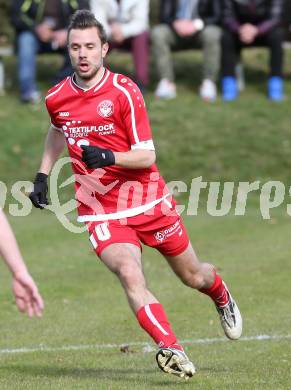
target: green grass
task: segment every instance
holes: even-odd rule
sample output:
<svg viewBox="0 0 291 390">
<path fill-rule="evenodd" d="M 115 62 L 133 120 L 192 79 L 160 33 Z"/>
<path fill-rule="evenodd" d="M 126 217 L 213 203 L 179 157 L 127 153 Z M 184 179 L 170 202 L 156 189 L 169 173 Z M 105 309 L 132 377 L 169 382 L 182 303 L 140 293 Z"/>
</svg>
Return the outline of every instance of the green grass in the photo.
<svg viewBox="0 0 291 390">
<path fill-rule="evenodd" d="M 198 367 L 198 373 L 189 384 L 160 373 L 156 367 L 153 353 L 143 353 L 141 345 L 133 345 L 128 354 L 120 352 L 119 345 L 129 342 L 135 343 L 150 342 L 148 336 L 142 332 L 127 306 L 123 293 L 116 280 L 95 257 L 90 248 L 86 234 L 77 235 L 67 232 L 52 215 L 44 213 L 41 219 L 35 210 L 28 218 L 10 218 L 28 263 L 39 284 L 46 303 L 45 316 L 40 320 L 30 320 L 17 313 L 12 300 L 7 272 L 1 265 L 1 333 L 0 350 L 43 345 L 55 348 L 74 345 L 115 344 L 113 348 L 89 349 L 70 351 L 37 352 L 6 354 L 0 353 L 0 389 L 9 389 L 140 389 L 166 387 L 213 389 L 217 387 L 225 389 L 286 389 L 290 387 L 291 351 L 290 340 L 221 342 L 210 344 L 185 344 L 187 352 Z M 263 221 L 251 209 L 247 217 L 239 219 L 231 216 L 217 219 L 204 215 L 185 219 L 193 242 L 201 258 L 215 262 L 237 299 L 244 317 L 244 336 L 255 336 L 260 334 L 283 335 L 290 333 L 290 294 L 289 279 L 291 268 L 289 260 L 289 220 L 279 215 L 276 223 Z M 215 310 L 208 298 L 192 291 L 181 284 L 155 251 L 146 248 L 144 255 L 144 267 L 150 288 L 163 303 L 175 331 L 180 339 L 194 340 L 198 339 L 223 337 Z"/>
<path fill-rule="evenodd" d="M 15 231 L 24 256 L 45 298 L 46 306 L 44 317 L 40 320 L 31 320 L 17 313 L 10 291 L 10 278 L 4 266 L 0 266 L 1 283 L 0 296 L 1 307 L 0 372 L 0 390 L 20 390 L 156 389 L 160 388 L 197 389 L 287 389 L 291 387 L 291 339 L 253 341 L 223 342 L 223 334 L 213 306 L 209 299 L 183 286 L 172 273 L 158 253 L 146 248 L 144 252 L 144 267 L 149 286 L 163 303 L 176 334 L 182 340 L 193 340 L 185 344 L 186 350 L 198 368 L 197 375 L 188 383 L 161 373 L 157 369 L 153 352 L 145 353 L 140 343 L 152 343 L 147 335 L 141 330 L 127 305 L 123 292 L 117 281 L 96 258 L 90 247 L 87 234 L 73 234 L 67 231 L 51 213 L 35 210 L 25 218 L 9 217 Z M 202 176 L 205 181 L 256 181 L 280 180 L 290 187 L 290 124 L 291 74 L 287 72 L 286 87 L 286 100 L 280 104 L 272 104 L 265 98 L 266 70 L 266 52 L 258 50 L 244 52 L 247 62 L 247 88 L 238 101 L 228 105 L 219 100 L 213 105 L 203 104 L 197 96 L 200 53 L 181 53 L 174 56 L 179 81 L 178 98 L 173 102 L 157 102 L 153 97 L 156 74 L 146 99 L 157 148 L 159 166 L 167 180 L 183 180 L 189 185 L 193 177 Z M 202 195 L 198 216 L 184 217 L 191 239 L 201 259 L 215 263 L 239 303 L 244 319 L 244 336 L 271 335 L 290 335 L 290 222 L 285 206 L 271 211 L 271 220 L 263 220 L 256 200 L 247 205 L 247 216 L 235 217 L 233 211 L 224 217 L 212 217 L 206 213 L 206 196 Z M 1 142 L 0 165 L 0 180 L 6 184 L 10 194 L 12 184 L 18 180 L 31 180 L 38 166 L 48 122 L 48 118 L 43 106 L 36 108 L 19 104 L 16 89 L 14 59 L 9 59 L 7 69 L 10 82 L 7 95 L 0 98 Z M 44 92 L 49 86 L 57 58 L 43 57 L 40 61 L 41 86 Z M 3 349 L 38 348 L 41 344 L 54 350 L 22 353 L 4 353 Z M 112 62 L 113 69 L 124 71 L 129 57 L 114 55 Z M 59 347 L 88 345 L 93 348 L 63 351 Z M 194 340 L 207 338 L 221 340 L 210 344 L 197 344 Z M 119 346 L 128 342 L 133 343 L 128 353 L 121 353 Z M 290 69 L 291 55 L 287 52 L 286 69 Z M 71 196 L 72 191 L 65 190 L 64 198 Z M 181 203 L 187 199 L 185 194 L 178 199 Z M 6 210 L 12 201 L 10 196 L 6 202 Z"/>
</svg>

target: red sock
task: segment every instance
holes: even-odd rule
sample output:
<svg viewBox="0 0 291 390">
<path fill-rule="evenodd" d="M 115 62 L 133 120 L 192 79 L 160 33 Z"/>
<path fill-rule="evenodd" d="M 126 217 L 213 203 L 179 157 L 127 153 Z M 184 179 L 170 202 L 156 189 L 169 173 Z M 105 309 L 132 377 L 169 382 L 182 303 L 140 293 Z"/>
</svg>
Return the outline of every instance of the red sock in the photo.
<svg viewBox="0 0 291 390">
<path fill-rule="evenodd" d="M 139 323 L 142 328 L 150 335 L 159 346 L 165 348 L 172 347 L 180 350 L 184 350 L 178 343 L 176 337 L 171 328 L 166 315 L 162 306 L 160 303 L 153 303 L 144 306 L 139 309 L 136 315 Z"/>
<path fill-rule="evenodd" d="M 206 289 L 205 288 L 198 290 L 201 292 L 207 295 L 214 301 L 216 305 L 221 307 L 227 304 L 229 300 L 228 292 L 225 286 L 222 281 L 221 277 L 215 272 L 215 279 L 213 284 L 210 288 Z"/>
</svg>

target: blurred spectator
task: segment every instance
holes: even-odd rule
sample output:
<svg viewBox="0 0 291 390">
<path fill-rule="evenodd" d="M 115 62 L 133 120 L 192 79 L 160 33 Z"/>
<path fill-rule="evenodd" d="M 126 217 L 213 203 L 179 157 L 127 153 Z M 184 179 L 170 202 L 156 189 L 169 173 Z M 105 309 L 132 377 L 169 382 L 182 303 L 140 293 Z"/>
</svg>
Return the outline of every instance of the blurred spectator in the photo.
<svg viewBox="0 0 291 390">
<path fill-rule="evenodd" d="M 149 0 L 91 0 L 91 9 L 97 19 L 104 27 L 109 39 L 110 49 L 120 48 L 131 51 L 133 57 L 135 69 L 135 81 L 143 92 L 148 85 L 149 81 Z"/>
<path fill-rule="evenodd" d="M 284 4 L 283 15 L 284 22 L 284 26 L 287 27 L 287 40 L 290 41 L 291 39 L 291 1 L 289 0 L 285 0 Z"/>
<path fill-rule="evenodd" d="M 235 66 L 240 56 L 241 47 L 258 46 L 267 46 L 270 50 L 270 77 L 268 81 L 268 95 L 271 100 L 278 101 L 283 100 L 283 81 L 282 77 L 283 57 L 283 50 L 282 45 L 284 37 L 284 32 L 281 24 L 282 20 L 283 0 L 223 0 L 223 20 L 224 30 L 222 42 L 222 72 L 223 76 L 222 85 L 223 100 L 228 101 L 234 100 L 238 95 L 238 89 L 237 80 L 235 76 Z"/>
<path fill-rule="evenodd" d="M 176 97 L 176 89 L 172 58 L 171 57 L 171 50 L 181 50 L 187 48 L 202 47 L 203 51 L 203 80 L 200 89 L 200 94 L 201 98 L 207 101 L 215 101 L 217 94 L 216 85 L 220 64 L 220 48 L 221 30 L 219 26 L 220 16 L 220 1 L 216 0 L 162 0 L 160 6 L 160 24 L 154 27 L 152 33 L 152 38 L 153 50 L 158 72 L 160 79 L 155 93 L 158 98 L 169 99 Z"/>
<path fill-rule="evenodd" d="M 68 54 L 66 49 L 67 41 L 67 33 L 66 28 L 69 23 L 70 16 L 79 8 L 89 8 L 89 0 L 11 0 L 11 17 L 12 23 L 16 31 L 18 63 L 18 75 L 21 99 L 24 102 L 37 103 L 40 99 L 40 95 L 36 83 L 36 54 L 46 52 L 61 52 L 64 56 L 64 65 L 57 75 L 55 82 L 60 81 L 72 71 Z"/>
</svg>

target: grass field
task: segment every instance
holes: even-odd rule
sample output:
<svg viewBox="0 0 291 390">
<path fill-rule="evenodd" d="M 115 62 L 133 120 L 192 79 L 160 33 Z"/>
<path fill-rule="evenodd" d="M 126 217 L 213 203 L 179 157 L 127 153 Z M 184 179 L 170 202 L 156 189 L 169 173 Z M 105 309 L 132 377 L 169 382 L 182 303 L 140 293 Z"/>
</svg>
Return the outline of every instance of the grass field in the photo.
<svg viewBox="0 0 291 390">
<path fill-rule="evenodd" d="M 244 318 L 244 332 L 242 340 L 235 342 L 225 340 L 213 305 L 208 298 L 190 290 L 179 282 L 159 255 L 154 251 L 146 248 L 144 252 L 144 267 L 149 286 L 164 305 L 176 334 L 184 343 L 186 351 L 197 367 L 197 375 L 188 383 L 161 373 L 156 366 L 153 345 L 148 337 L 139 327 L 116 280 L 96 258 L 89 244 L 87 234 L 72 234 L 65 229 L 50 212 L 35 210 L 24 218 L 8 216 L 15 231 L 24 256 L 43 294 L 46 304 L 45 316 L 39 320 L 30 320 L 17 312 L 11 296 L 9 275 L 4 266 L 0 265 L 1 284 L 0 295 L 1 310 L 0 371 L 0 390 L 20 390 L 159 389 L 284 389 L 291 389 L 290 220 L 285 207 L 274 209 L 269 220 L 262 220 L 256 196 L 248 207 L 246 216 L 234 216 L 233 211 L 224 217 L 212 217 L 206 213 L 206 199 L 202 196 L 198 216 L 184 217 L 191 238 L 200 258 L 215 263 L 237 299 Z M 265 52 L 251 51 L 245 55 L 251 65 L 247 68 L 247 89 L 236 103 L 227 105 L 219 101 L 212 105 L 204 105 L 195 94 L 199 83 L 199 53 L 176 55 L 177 70 L 181 81 L 179 88 L 179 98 L 169 103 L 155 101 L 150 90 L 147 101 L 158 152 L 159 165 L 167 180 L 183 180 L 188 185 L 193 177 L 202 176 L 204 180 L 234 181 L 279 180 L 290 187 L 290 124 L 291 81 L 290 77 L 291 57 L 287 53 L 286 66 L 287 71 L 286 100 L 281 104 L 272 104 L 266 100 L 264 93 L 266 75 Z M 15 61 L 8 63 L 8 75 L 11 81 L 7 96 L 1 99 L 0 117 L 1 125 L 0 180 L 8 186 L 8 194 L 15 180 L 31 180 L 37 168 L 47 124 L 47 116 L 43 107 L 33 108 L 18 104 L 14 78 Z M 44 58 L 41 70 L 45 80 L 41 86 L 46 89 L 52 73 L 50 59 Z M 195 77 L 191 80 L 189 72 L 193 60 Z M 113 63 L 113 67 L 122 69 L 128 58 L 119 64 Z M 120 347 L 129 343 L 128 352 L 121 352 Z M 5 206 L 15 202 L 9 196 Z"/>
<path fill-rule="evenodd" d="M 244 318 L 244 337 L 264 335 L 283 336 L 281 340 L 258 340 L 231 342 L 224 339 L 213 305 L 208 299 L 181 285 L 158 254 L 151 250 L 145 250 L 144 265 L 149 286 L 164 304 L 176 333 L 181 340 L 189 340 L 185 344 L 186 350 L 198 367 L 198 374 L 188 384 L 159 372 L 156 366 L 153 352 L 144 353 L 144 343 L 150 343 L 150 339 L 142 332 L 128 308 L 122 291 L 115 279 L 95 257 L 90 248 L 86 234 L 76 235 L 69 233 L 60 226 L 51 215 L 44 215 L 40 221 L 37 211 L 26 218 L 11 219 L 25 256 L 40 286 L 46 302 L 45 316 L 40 320 L 29 320 L 17 313 L 11 298 L 6 272 L 1 270 L 2 277 L 1 300 L 0 389 L 139 389 L 167 387 L 210 389 L 286 389 L 290 388 L 291 351 L 290 338 L 290 302 L 289 219 L 278 216 L 272 223 L 264 221 L 254 212 L 241 219 L 232 216 L 215 219 L 204 215 L 186 219 L 190 234 L 201 258 L 214 261 L 229 284 L 240 305 Z M 4 353 L 4 349 L 31 348 L 39 349 L 43 345 L 44 351 L 16 353 Z M 128 354 L 120 352 L 120 345 L 131 343 Z M 209 345 L 205 339 L 210 339 Z"/>
</svg>

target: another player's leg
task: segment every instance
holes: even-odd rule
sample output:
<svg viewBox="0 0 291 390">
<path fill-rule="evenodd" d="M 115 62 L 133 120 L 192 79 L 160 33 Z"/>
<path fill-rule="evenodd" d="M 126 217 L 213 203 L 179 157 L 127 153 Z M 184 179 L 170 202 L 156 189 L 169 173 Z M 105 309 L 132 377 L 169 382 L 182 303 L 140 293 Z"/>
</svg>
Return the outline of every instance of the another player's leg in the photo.
<svg viewBox="0 0 291 390">
<path fill-rule="evenodd" d="M 142 268 L 140 248 L 133 244 L 115 243 L 105 248 L 99 256 L 103 262 L 109 269 L 117 275 L 124 289 L 128 299 L 129 304 L 136 316 L 140 325 L 154 340 L 159 345 L 160 349 L 157 355 L 157 362 L 159 367 L 165 372 L 173 374 L 187 379 L 195 373 L 194 365 L 189 360 L 182 348 L 178 342 L 176 337 L 170 326 L 169 322 L 162 306 L 154 296 L 147 288 Z"/>
<path fill-rule="evenodd" d="M 226 285 L 218 274 L 217 274 L 213 265 L 206 263 L 200 263 L 190 243 L 187 248 L 187 249 L 180 254 L 175 256 L 165 256 L 174 271 L 184 284 L 197 290 L 209 296 L 214 302 L 220 317 L 221 324 L 227 337 L 234 340 L 240 338 L 242 331 L 242 320 L 240 312 L 236 303 L 232 297 Z"/>
</svg>

